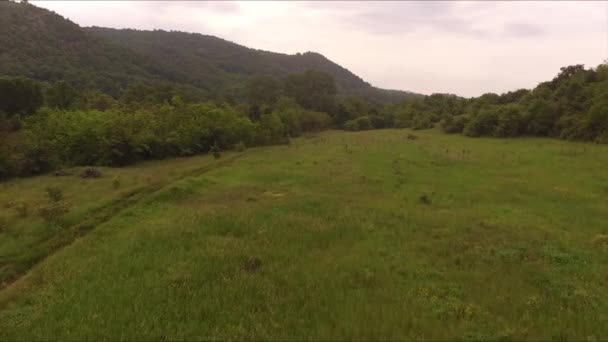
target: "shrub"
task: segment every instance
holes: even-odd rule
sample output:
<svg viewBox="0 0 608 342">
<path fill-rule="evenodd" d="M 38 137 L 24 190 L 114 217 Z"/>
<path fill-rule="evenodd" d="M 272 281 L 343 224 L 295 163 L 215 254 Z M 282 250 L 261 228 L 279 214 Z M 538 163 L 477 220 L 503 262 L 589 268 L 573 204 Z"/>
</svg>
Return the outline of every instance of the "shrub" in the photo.
<svg viewBox="0 0 608 342">
<path fill-rule="evenodd" d="M 418 139 L 418 136 L 414 134 L 410 133 L 408 133 L 406 137 L 407 140 L 414 140 Z"/>
<path fill-rule="evenodd" d="M 119 188 L 120 188 L 121 184 L 120 179 L 118 177 L 114 177 L 112 182 L 112 186 L 115 190 Z"/>
<path fill-rule="evenodd" d="M 0 216 L 0 233 L 2 233 L 8 229 L 8 219 L 6 217 Z"/>
<path fill-rule="evenodd" d="M 462 133 L 465 127 L 468 122 L 468 116 L 464 115 L 457 116 L 447 116 L 441 123 L 441 128 L 443 132 L 448 134 L 455 133 Z"/>
<path fill-rule="evenodd" d="M 522 119 L 521 110 L 519 106 L 514 104 L 504 106 L 500 107 L 497 112 L 497 120 L 492 135 L 498 137 L 511 137 L 519 135 L 522 131 Z"/>
<path fill-rule="evenodd" d="M 424 194 L 419 197 L 419 202 L 426 205 L 430 205 L 432 202 L 430 195 Z"/>
<path fill-rule="evenodd" d="M 351 131 L 368 130 L 373 128 L 371 119 L 367 116 L 362 116 L 355 119 L 346 121 L 344 125 L 344 129 Z"/>
<path fill-rule="evenodd" d="M 49 200 L 49 201 L 54 202 L 58 202 L 63 200 L 64 198 L 63 190 L 57 187 L 51 186 L 50 186 L 46 188 L 46 193 Z"/>
<path fill-rule="evenodd" d="M 433 122 L 430 116 L 424 115 L 417 115 L 412 121 L 412 126 L 411 124 L 412 129 L 416 130 L 429 129 L 433 127 Z"/>
<path fill-rule="evenodd" d="M 85 168 L 83 172 L 81 174 L 81 178 L 97 178 L 101 177 L 102 173 L 97 168 L 91 167 L 87 167 L 89 168 Z"/>
<path fill-rule="evenodd" d="M 234 147 L 234 148 L 237 152 L 241 152 L 245 151 L 247 147 L 246 146 L 243 142 L 241 142 L 237 143 Z"/>
<path fill-rule="evenodd" d="M 57 187 L 46 187 L 46 193 L 48 200 L 48 204 L 40 208 L 38 212 L 40 216 L 43 220 L 49 224 L 56 225 L 62 225 L 63 216 L 69 211 L 71 204 L 65 200 L 63 192 L 64 191 Z"/>
<path fill-rule="evenodd" d="M 9 159 L 7 155 L 0 151 L 0 180 L 8 178 L 12 175 L 12 166 Z"/>
<path fill-rule="evenodd" d="M 369 130 L 373 128 L 371 119 L 367 116 L 363 116 L 355 119 L 357 121 L 358 129 L 359 130 Z"/>
<path fill-rule="evenodd" d="M 372 127 L 375 129 L 379 129 L 388 127 L 390 124 L 387 119 L 379 115 L 371 115 L 369 116 L 371 123 Z"/>
<path fill-rule="evenodd" d="M 344 123 L 344 129 L 348 130 L 349 131 L 357 131 L 359 130 L 357 121 L 355 120 L 349 120 Z"/>
<path fill-rule="evenodd" d="M 63 225 L 63 216 L 69 211 L 70 207 L 69 203 L 65 201 L 59 201 L 61 202 L 52 203 L 39 209 L 39 215 L 46 223 L 56 225 Z"/>
<path fill-rule="evenodd" d="M 525 119 L 527 123 L 526 128 L 526 132 L 533 135 L 538 135 L 545 136 L 549 135 L 553 132 L 555 124 L 559 118 L 559 112 L 557 106 L 549 101 L 544 99 L 534 99 L 527 105 Z"/>
<path fill-rule="evenodd" d="M 14 208 L 17 213 L 19 217 L 24 218 L 28 216 L 29 214 L 29 207 L 27 203 L 23 202 L 17 202 L 19 203 L 15 203 Z"/>
<path fill-rule="evenodd" d="M 220 150 L 217 144 L 215 144 L 211 147 L 210 151 L 213 155 L 215 159 L 219 159 L 221 157 Z"/>
<path fill-rule="evenodd" d="M 303 131 L 319 131 L 324 129 L 328 127 L 331 121 L 331 117 L 325 113 L 321 112 L 309 111 L 304 111 L 300 113 L 299 121 L 300 125 Z"/>
<path fill-rule="evenodd" d="M 473 117 L 465 127 L 463 131 L 465 135 L 473 137 L 486 136 L 492 135 L 497 124 L 498 120 L 497 115 L 495 111 L 491 109 L 483 109 L 480 113 Z"/>
</svg>

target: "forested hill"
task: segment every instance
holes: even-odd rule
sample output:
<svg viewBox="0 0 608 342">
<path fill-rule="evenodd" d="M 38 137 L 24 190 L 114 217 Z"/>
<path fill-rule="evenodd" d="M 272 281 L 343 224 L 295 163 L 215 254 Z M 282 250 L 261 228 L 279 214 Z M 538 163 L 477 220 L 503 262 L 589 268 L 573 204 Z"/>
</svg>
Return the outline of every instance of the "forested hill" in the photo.
<svg viewBox="0 0 608 342">
<path fill-rule="evenodd" d="M 23 76 L 43 81 L 53 81 L 64 80 L 80 87 L 90 86 L 115 95 L 130 82 L 141 80 L 160 80 L 170 78 L 157 64 L 135 53 L 91 35 L 74 23 L 50 11 L 28 4 L 17 3 L 9 1 L 1 1 L 0 7 L 0 75 Z"/>
<path fill-rule="evenodd" d="M 79 87 L 94 87 L 117 97 L 132 81 L 153 81 L 174 85 L 202 97 L 229 96 L 238 100 L 244 97 L 246 79 L 257 74 L 267 74 L 279 77 L 311 69 L 327 72 L 334 77 L 342 95 L 361 97 L 371 101 L 382 103 L 396 102 L 416 94 L 375 88 L 351 72 L 319 54 L 310 52 L 302 54 L 289 55 L 251 49 L 216 37 L 182 32 L 118 30 L 95 27 L 83 28 L 53 12 L 28 4 L 3 1 L 0 6 L 0 75 L 24 76 L 43 81 L 65 80 Z"/>
</svg>

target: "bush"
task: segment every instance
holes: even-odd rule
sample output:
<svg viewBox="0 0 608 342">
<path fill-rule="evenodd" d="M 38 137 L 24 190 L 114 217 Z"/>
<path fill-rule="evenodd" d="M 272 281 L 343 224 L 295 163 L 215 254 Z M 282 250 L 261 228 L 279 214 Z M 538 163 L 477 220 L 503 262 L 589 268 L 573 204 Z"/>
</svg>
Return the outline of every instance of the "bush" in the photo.
<svg viewBox="0 0 608 342">
<path fill-rule="evenodd" d="M 452 134 L 453 133 L 462 133 L 465 127 L 468 122 L 468 116 L 464 115 L 457 116 L 447 116 L 441 123 L 441 128 L 444 133 Z"/>
<path fill-rule="evenodd" d="M 61 189 L 57 187 L 50 186 L 46 188 L 47 198 L 48 196 L 49 201 L 54 202 L 58 202 L 63 200 L 64 199 L 64 195 L 62 190 Z"/>
<path fill-rule="evenodd" d="M 112 182 L 112 186 L 114 190 L 116 190 L 120 188 L 121 184 L 119 177 L 114 177 Z"/>
<path fill-rule="evenodd" d="M 28 216 L 29 214 L 29 207 L 27 203 L 23 202 L 19 202 L 14 204 L 14 208 L 17 213 L 19 217 L 24 218 Z"/>
<path fill-rule="evenodd" d="M 0 233 L 2 233 L 8 229 L 8 219 L 6 217 L 0 216 Z"/>
<path fill-rule="evenodd" d="M 369 116 L 371 123 L 372 127 L 375 129 L 380 129 L 385 128 L 390 126 L 390 124 L 387 119 L 379 115 L 371 115 Z"/>
<path fill-rule="evenodd" d="M 357 121 L 355 120 L 349 120 L 344 123 L 344 129 L 348 130 L 349 131 L 357 131 L 359 130 Z"/>
<path fill-rule="evenodd" d="M 361 130 L 369 130 L 373 128 L 371 120 L 368 116 L 364 116 L 354 119 L 357 121 L 358 129 Z"/>
<path fill-rule="evenodd" d="M 315 132 L 320 131 L 328 127 L 331 122 L 331 117 L 325 113 L 321 112 L 309 111 L 304 111 L 300 113 L 299 121 L 301 129 L 306 132 Z"/>
<path fill-rule="evenodd" d="M 234 150 L 238 151 L 236 152 L 241 152 L 245 151 L 247 147 L 246 146 L 243 142 L 239 142 L 234 146 Z"/>
<path fill-rule="evenodd" d="M 9 159 L 7 155 L 0 151 L 0 180 L 8 178 L 12 175 L 13 171 L 12 170 L 13 168 Z"/>
<path fill-rule="evenodd" d="M 411 128 L 415 130 L 429 129 L 433 127 L 433 122 L 431 117 L 426 115 L 417 115 L 412 121 L 412 123 Z"/>
<path fill-rule="evenodd" d="M 474 117 L 473 117 L 465 127 L 463 131 L 465 135 L 473 137 L 486 136 L 492 135 L 497 124 L 498 118 L 495 111 L 490 109 L 486 109 L 481 111 Z"/>
<path fill-rule="evenodd" d="M 369 130 L 373 128 L 371 119 L 367 116 L 362 116 L 355 119 L 345 122 L 344 127 L 347 130 L 352 131 Z"/>
<path fill-rule="evenodd" d="M 492 135 L 498 137 L 511 137 L 519 135 L 522 131 L 522 119 L 521 110 L 518 105 L 511 104 L 504 106 L 500 107 L 497 112 L 497 121 L 493 131 Z"/>
<path fill-rule="evenodd" d="M 83 172 L 81 174 L 81 178 L 97 178 L 101 177 L 102 173 L 97 168 L 91 167 L 87 167 L 89 168 L 85 168 Z"/>
<path fill-rule="evenodd" d="M 47 187 L 46 192 L 48 200 L 48 204 L 40 208 L 38 212 L 40 216 L 46 223 L 59 226 L 63 225 L 63 217 L 69 211 L 71 204 L 65 200 L 63 192 L 60 188 L 54 187 Z"/>
<path fill-rule="evenodd" d="M 527 106 L 526 110 L 525 121 L 527 122 L 525 132 L 534 135 L 546 136 L 550 135 L 553 131 L 560 114 L 556 105 L 544 99 L 533 99 Z"/>
<path fill-rule="evenodd" d="M 210 152 L 211 152 L 215 159 L 219 159 L 221 156 L 219 146 L 218 148 L 217 144 L 214 144 L 211 148 Z"/>
</svg>

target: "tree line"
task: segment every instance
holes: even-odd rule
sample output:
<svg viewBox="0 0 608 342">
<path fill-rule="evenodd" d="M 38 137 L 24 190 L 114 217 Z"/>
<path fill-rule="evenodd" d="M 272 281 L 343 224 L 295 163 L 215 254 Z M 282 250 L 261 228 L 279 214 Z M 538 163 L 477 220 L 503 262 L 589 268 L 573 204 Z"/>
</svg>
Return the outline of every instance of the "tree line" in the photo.
<svg viewBox="0 0 608 342">
<path fill-rule="evenodd" d="M 139 82 L 129 85 L 117 98 L 96 89 L 77 89 L 65 81 L 44 83 L 21 77 L 0 77 L 0 178 L 33 175 L 65 167 L 81 165 L 126 165 L 140 160 L 165 158 L 256 146 L 288 143 L 290 138 L 330 128 L 354 131 L 385 128 L 427 129 L 437 126 L 447 133 L 462 133 L 468 136 L 512 137 L 526 135 L 608 143 L 608 67 L 604 65 L 588 69 L 579 64 L 562 68 L 553 80 L 541 83 L 532 90 L 521 89 L 499 95 L 491 93 L 468 99 L 449 94 L 438 94 L 408 99 L 393 105 L 382 105 L 351 96 L 343 96 L 333 78 L 327 73 L 313 70 L 291 74 L 282 79 L 264 75 L 251 76 L 246 85 L 247 102 L 237 103 L 229 98 L 200 101 L 183 90 L 164 83 Z"/>
<path fill-rule="evenodd" d="M 393 111 L 400 126 L 418 129 L 428 128 L 439 125 L 445 133 L 462 133 L 470 137 L 489 136 L 495 137 L 540 136 L 603 143 L 608 143 L 608 65 L 601 65 L 595 68 L 586 69 L 583 65 L 574 65 L 561 68 L 559 73 L 551 81 L 543 82 L 531 90 L 521 89 L 501 94 L 487 93 L 475 98 L 467 99 L 445 94 L 434 94 L 425 98 L 406 101 L 396 106 Z"/>
</svg>

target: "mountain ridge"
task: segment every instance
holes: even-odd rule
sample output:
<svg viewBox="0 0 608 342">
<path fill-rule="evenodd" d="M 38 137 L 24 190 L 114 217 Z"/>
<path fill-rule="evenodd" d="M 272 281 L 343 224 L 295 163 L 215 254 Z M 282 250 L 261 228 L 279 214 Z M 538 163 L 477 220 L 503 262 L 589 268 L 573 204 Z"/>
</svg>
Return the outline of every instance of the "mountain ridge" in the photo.
<svg viewBox="0 0 608 342">
<path fill-rule="evenodd" d="M 213 97 L 226 96 L 243 101 L 247 77 L 264 73 L 281 79 L 291 73 L 315 70 L 327 72 L 334 78 L 342 95 L 360 97 L 372 102 L 385 103 L 394 103 L 419 94 L 405 91 L 381 89 L 373 86 L 352 72 L 317 52 L 287 54 L 252 48 L 218 37 L 201 33 L 159 30 L 114 29 L 95 26 L 83 27 L 52 11 L 29 4 L 2 2 L 0 6 L 0 19 L 7 24 L 0 30 L 0 46 L 8 47 L 5 52 L 0 51 L 0 75 L 23 76 L 50 82 L 65 79 L 80 87 L 92 86 L 116 96 L 130 83 L 138 81 L 165 82 L 186 89 L 201 96 Z"/>
</svg>

